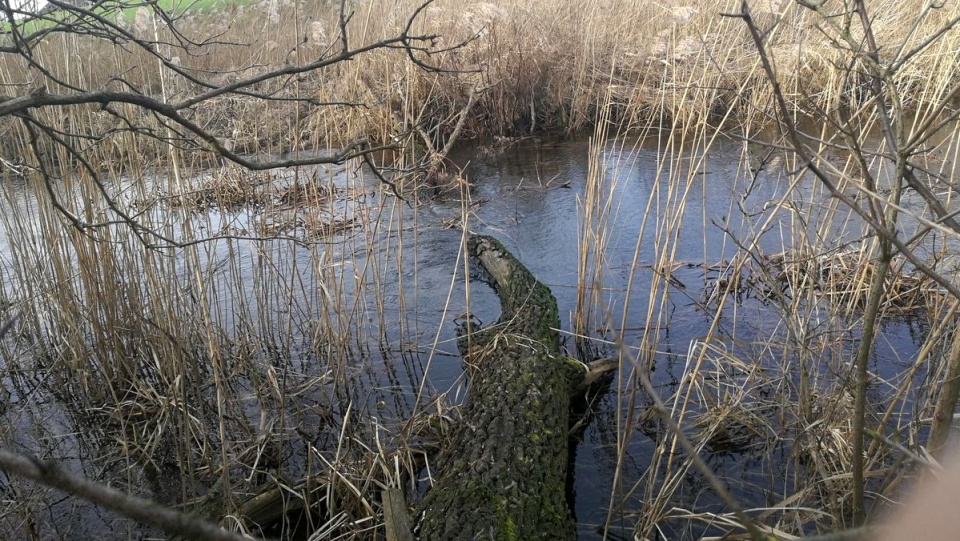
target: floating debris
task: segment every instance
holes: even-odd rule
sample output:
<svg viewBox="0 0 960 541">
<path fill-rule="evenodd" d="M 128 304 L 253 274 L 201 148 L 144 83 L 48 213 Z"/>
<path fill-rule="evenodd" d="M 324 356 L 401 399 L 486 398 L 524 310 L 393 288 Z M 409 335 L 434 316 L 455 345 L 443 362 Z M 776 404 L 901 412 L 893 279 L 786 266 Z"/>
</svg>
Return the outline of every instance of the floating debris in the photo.
<svg viewBox="0 0 960 541">
<path fill-rule="evenodd" d="M 718 303 L 723 296 L 732 295 L 739 300 L 752 297 L 768 301 L 779 299 L 789 300 L 811 292 L 819 298 L 826 299 L 835 306 L 856 310 L 864 307 L 877 264 L 865 249 L 841 250 L 818 254 L 807 254 L 800 251 L 787 251 L 755 257 L 745 254 L 710 266 L 705 269 L 706 285 L 700 301 L 705 306 Z M 886 314 L 902 314 L 930 311 L 943 304 L 943 293 L 931 279 L 919 273 L 910 271 L 905 258 L 897 257 L 892 262 L 885 282 L 886 292 L 882 308 Z"/>
<path fill-rule="evenodd" d="M 263 208 L 273 206 L 285 206 L 310 205 L 329 202 L 335 195 L 335 190 L 319 180 L 316 175 L 295 177 L 287 175 L 245 170 L 238 167 L 223 167 L 202 178 L 193 186 L 181 192 L 169 194 L 162 198 L 171 206 L 201 212 L 214 208 L 231 211 L 243 208 Z"/>
</svg>

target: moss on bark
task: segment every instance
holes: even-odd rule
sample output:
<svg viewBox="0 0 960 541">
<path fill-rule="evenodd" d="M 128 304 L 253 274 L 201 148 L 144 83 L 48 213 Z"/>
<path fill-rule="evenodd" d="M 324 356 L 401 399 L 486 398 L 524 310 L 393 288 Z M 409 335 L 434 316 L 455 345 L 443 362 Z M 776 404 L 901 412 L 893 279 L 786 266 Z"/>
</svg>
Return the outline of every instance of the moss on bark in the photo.
<svg viewBox="0 0 960 541">
<path fill-rule="evenodd" d="M 423 541 L 490 539 L 502 540 L 553 539 L 573 539 L 574 527 L 565 492 L 568 456 L 567 436 L 572 383 L 582 372 L 559 354 L 559 319 L 556 301 L 549 289 L 537 280 L 501 243 L 488 236 L 473 236 L 469 243 L 470 253 L 489 271 L 503 308 L 499 323 L 470 337 L 483 346 L 486 352 L 473 379 L 461 422 L 451 442 L 438 461 L 438 478 L 419 506 L 419 535 Z"/>
</svg>

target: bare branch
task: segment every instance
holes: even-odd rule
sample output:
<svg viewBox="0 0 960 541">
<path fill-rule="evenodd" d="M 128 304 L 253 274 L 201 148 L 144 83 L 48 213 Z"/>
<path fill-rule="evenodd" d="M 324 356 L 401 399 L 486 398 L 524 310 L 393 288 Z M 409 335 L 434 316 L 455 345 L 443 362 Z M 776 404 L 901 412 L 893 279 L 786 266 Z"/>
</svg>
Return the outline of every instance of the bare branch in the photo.
<svg viewBox="0 0 960 541">
<path fill-rule="evenodd" d="M 173 535 L 182 536 L 187 539 L 218 541 L 248 541 L 253 538 L 228 531 L 207 522 L 161 506 L 149 500 L 124 493 L 110 487 L 81 478 L 67 472 L 54 463 L 42 461 L 0 448 L 0 468 L 6 471 L 63 491 L 148 525 L 153 526 Z"/>
</svg>

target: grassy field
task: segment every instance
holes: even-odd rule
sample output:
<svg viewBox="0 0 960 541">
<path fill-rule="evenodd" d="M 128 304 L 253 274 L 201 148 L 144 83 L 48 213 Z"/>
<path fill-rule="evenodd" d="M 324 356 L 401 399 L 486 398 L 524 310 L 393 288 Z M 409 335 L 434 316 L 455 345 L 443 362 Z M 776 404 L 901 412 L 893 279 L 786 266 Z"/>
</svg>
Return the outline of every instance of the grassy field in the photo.
<svg viewBox="0 0 960 541">
<path fill-rule="evenodd" d="M 145 485 L 171 503 L 219 516 L 234 512 L 266 483 L 317 506 L 312 526 L 328 528 L 319 538 L 366 539 L 382 533 L 379 486 L 410 486 L 427 448 L 455 426 L 458 395 L 427 385 L 441 331 L 418 332 L 419 216 L 433 205 L 426 195 L 442 191 L 463 199 L 458 224 L 474 224 L 469 185 L 446 156 L 453 140 L 490 155 L 529 135 L 592 134 L 586 187 L 580 196 L 577 306 L 568 323 L 575 340 L 617 355 L 613 478 L 608 517 L 644 539 L 666 523 L 717 524 L 739 534 L 743 525 L 729 513 L 677 507 L 696 465 L 680 449 L 690 440 L 698 451 L 756 441 L 765 445 L 757 459 L 783 474 L 767 508 L 750 510 L 754 521 L 781 538 L 857 525 L 851 470 L 860 454 L 876 501 L 897 500 L 916 463 L 925 463 L 927 435 L 959 357 L 953 325 L 956 229 L 901 178 L 915 170 L 949 212 L 955 202 L 954 167 L 960 142 L 955 121 L 960 5 L 950 1 L 935 9 L 889 0 L 869 1 L 871 35 L 840 2 L 825 2 L 818 12 L 784 0 L 750 1 L 768 67 L 738 12 L 740 0 L 700 3 L 636 0 L 433 2 L 413 21 L 412 33 L 436 35 L 433 53 L 415 53 L 438 71 L 418 69 L 401 49 L 380 48 L 320 69 L 271 77 L 226 93 L 218 89 L 337 54 L 343 24 L 354 48 L 399 34 L 419 5 L 411 0 L 348 1 L 348 24 L 329 2 L 160 2 L 174 25 L 146 7 L 110 2 L 69 28 L 60 17 L 22 23 L 21 33 L 55 30 L 22 54 L 0 53 L 0 83 L 6 98 L 102 90 L 147 95 L 164 104 L 184 104 L 184 115 L 241 156 L 301 156 L 358 143 L 395 146 L 376 157 L 387 175 L 371 212 L 357 202 L 371 198 L 359 159 L 327 167 L 255 173 L 218 159 L 208 142 L 156 114 L 122 101 L 38 108 L 0 118 L 5 208 L 0 220 L 9 249 L 2 259 L 4 315 L 19 315 L 16 335 L 2 344 L 2 394 L 44 398 L 22 411 L 4 407 L 3 444 L 65 460 L 79 453 L 55 431 L 75 417 L 98 426 L 85 467 L 133 491 Z M 656 364 L 676 282 L 679 218 L 708 193 L 700 187 L 722 138 L 743 141 L 741 195 L 730 200 L 728 216 L 740 216 L 744 230 L 714 223 L 737 255 L 726 261 L 701 261 L 706 276 L 690 295 L 712 319 L 709 333 L 691 344 L 682 376 L 658 407 L 644 387 L 647 368 Z M 920 351 L 888 380 L 870 371 L 873 407 L 866 428 L 852 423 L 862 410 L 857 359 L 870 312 L 886 323 L 908 314 L 924 321 Z M 630 163 L 617 163 L 639 139 L 657 143 L 656 184 L 646 208 L 620 209 L 616 194 Z M 35 512 L 52 497 L 40 487 L 15 482 L 17 496 L 0 504 L 0 531 L 28 531 L 36 539 L 53 536 Z M 751 293 L 774 315 L 776 331 L 743 344 L 720 332 L 738 322 L 737 296 Z M 632 264 L 625 270 L 604 267 L 621 212 L 643 213 Z M 626 461 L 629 447 L 643 437 L 658 443 L 638 475 Z M 420 353 L 409 383 L 371 359 L 371 349 L 399 364 Z M 627 300 L 634 289 L 649 290 L 645 321 L 627 321 Z M 601 277 L 615 271 L 630 275 L 623 298 L 611 300 Z M 787 187 L 778 198 L 749 206 L 747 200 L 764 181 Z M 598 329 L 649 328 L 638 345 Z M 776 228 L 785 241 L 777 251 L 761 250 L 759 237 Z M 101 15 L 109 19 L 113 40 L 84 29 Z M 893 256 L 882 232 L 895 231 L 909 248 Z M 448 298 L 464 293 L 460 267 L 449 278 Z M 294 445 L 296 470 L 283 472 L 278 457 Z M 383 327 L 398 326 L 401 344 L 385 344 Z M 873 436 L 857 454 L 850 441 L 868 429 Z M 831 182 L 810 182 L 813 166 Z M 789 117 L 803 133 L 791 140 Z M 663 412 L 682 429 L 665 429 Z"/>
</svg>

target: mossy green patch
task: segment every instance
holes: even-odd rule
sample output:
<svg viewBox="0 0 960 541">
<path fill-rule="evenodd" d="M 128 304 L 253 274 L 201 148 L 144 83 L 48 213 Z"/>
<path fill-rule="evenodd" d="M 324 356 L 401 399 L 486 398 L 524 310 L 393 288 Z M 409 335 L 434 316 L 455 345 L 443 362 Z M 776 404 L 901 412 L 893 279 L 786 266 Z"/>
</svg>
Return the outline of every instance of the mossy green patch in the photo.
<svg viewBox="0 0 960 541">
<path fill-rule="evenodd" d="M 567 356 L 563 357 L 563 359 L 566 363 L 569 366 L 576 369 L 580 373 L 588 371 L 586 365 L 582 362 L 574 358 Z"/>
<path fill-rule="evenodd" d="M 515 541 L 519 540 L 519 534 L 517 526 L 512 516 L 507 509 L 505 500 L 499 497 L 496 503 L 497 518 L 500 525 L 499 539 L 507 541 Z"/>
</svg>

